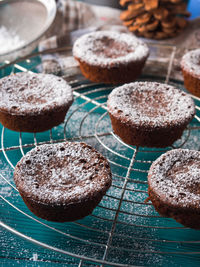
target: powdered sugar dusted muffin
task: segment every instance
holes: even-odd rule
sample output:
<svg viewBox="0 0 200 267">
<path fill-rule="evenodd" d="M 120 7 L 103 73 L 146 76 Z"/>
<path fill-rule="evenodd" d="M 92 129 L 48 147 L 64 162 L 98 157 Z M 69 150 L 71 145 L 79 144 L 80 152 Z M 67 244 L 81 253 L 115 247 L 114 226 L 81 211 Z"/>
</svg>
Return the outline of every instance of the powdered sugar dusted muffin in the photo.
<svg viewBox="0 0 200 267">
<path fill-rule="evenodd" d="M 190 51 L 184 55 L 181 61 L 181 68 L 183 73 L 184 79 L 184 83 L 187 90 L 198 97 L 200 97 L 200 49 L 198 49 Z"/>
<path fill-rule="evenodd" d="M 26 154 L 17 164 L 14 173 L 14 180 L 17 188 L 28 208 L 37 216 L 47 220 L 60 222 L 77 220 L 89 215 L 101 200 L 103 196 L 111 185 L 111 171 L 107 160 L 98 152 L 90 146 L 84 143 L 66 142 L 63 143 L 47 145 L 47 144 L 35 148 Z"/>
<path fill-rule="evenodd" d="M 161 215 L 174 218 L 177 221 L 186 226 L 193 228 L 200 229 L 200 152 L 198 151 L 183 149 L 177 149 L 165 153 L 154 162 L 151 167 L 148 174 L 149 196 L 155 208 Z"/>
<path fill-rule="evenodd" d="M 189 95 L 172 86 L 155 82 L 137 82 L 133 83 L 127 84 L 114 89 L 108 97 L 108 103 L 107 101 L 108 110 L 114 132 L 125 142 L 131 145 L 153 147 L 165 147 L 171 145 L 176 140 L 181 137 L 183 131 L 195 115 L 195 106 L 193 101 Z"/>
<path fill-rule="evenodd" d="M 71 87 L 67 83 L 66 81 L 59 77 L 48 74 L 33 74 L 24 72 L 11 75 L 0 79 L 0 121 L 5 127 L 15 131 L 32 132 L 39 132 L 47 130 L 63 122 L 66 114 L 73 101 L 73 95 Z"/>
<path fill-rule="evenodd" d="M 141 73 L 142 69 L 149 54 L 149 50 L 146 44 L 132 35 L 128 34 L 109 31 L 97 31 L 85 35 L 79 38 L 75 43 L 73 49 L 73 54 L 75 58 L 79 61 L 81 70 L 84 76 L 90 80 L 96 82 L 112 83 L 113 84 L 128 82 L 135 80 Z"/>
</svg>

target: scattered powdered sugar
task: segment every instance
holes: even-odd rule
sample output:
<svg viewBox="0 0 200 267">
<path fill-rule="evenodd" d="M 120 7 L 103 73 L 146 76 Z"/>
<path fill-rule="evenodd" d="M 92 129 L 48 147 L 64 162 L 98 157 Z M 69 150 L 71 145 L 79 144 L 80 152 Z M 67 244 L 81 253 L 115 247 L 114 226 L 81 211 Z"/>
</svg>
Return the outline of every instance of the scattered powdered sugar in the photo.
<svg viewBox="0 0 200 267">
<path fill-rule="evenodd" d="M 33 253 L 33 256 L 28 260 L 38 261 L 38 254 L 37 253 Z"/>
<path fill-rule="evenodd" d="M 200 78 L 200 49 L 198 49 L 190 51 L 184 55 L 181 61 L 181 67 L 193 75 L 197 76 L 197 78 Z"/>
<path fill-rule="evenodd" d="M 0 160 L 0 164 L 1 168 L 0 173 L 0 194 L 4 197 L 16 197 L 16 193 L 18 193 L 11 187 L 9 183 L 13 184 L 13 178 L 12 180 L 13 172 L 13 171 L 9 164 L 1 157 Z"/>
<path fill-rule="evenodd" d="M 199 130 L 197 129 L 196 131 L 194 130 L 190 132 L 190 134 L 189 138 L 185 144 L 184 144 L 183 148 L 193 150 L 199 150 L 200 152 L 200 143 L 199 134 Z"/>
<path fill-rule="evenodd" d="M 19 35 L 14 31 L 8 30 L 5 26 L 1 26 L 0 29 L 0 54 L 5 54 L 18 48 L 22 47 L 25 43 L 25 41 L 21 39 Z"/>
<path fill-rule="evenodd" d="M 0 106 L 0 110 L 3 112 L 8 112 L 12 114 L 27 114 L 39 113 L 43 110 L 52 108 L 61 107 L 66 105 L 70 106 L 73 100 L 73 95 L 71 87 L 67 83 L 64 79 L 48 74 L 33 74 L 22 72 L 5 77 L 0 80 L 0 97 L 1 101 Z"/>
<path fill-rule="evenodd" d="M 171 127 L 181 125 L 189 122 L 193 117 L 195 113 L 195 105 L 191 97 L 182 91 L 177 89 L 172 86 L 155 82 L 136 82 L 134 83 L 126 84 L 120 87 L 114 89 L 108 97 L 108 111 L 115 117 L 121 120 L 132 124 L 138 127 Z"/>
<path fill-rule="evenodd" d="M 165 201 L 169 202 L 174 206 L 180 205 L 183 207 L 199 207 L 200 201 L 200 153 L 199 151 L 184 149 L 177 149 L 169 151 L 158 158 L 152 165 L 149 172 L 148 177 L 148 182 L 153 191 Z"/>
<path fill-rule="evenodd" d="M 79 59 L 88 63 L 92 65 L 100 65 L 103 67 L 114 67 L 120 64 L 124 64 L 129 63 L 134 61 L 138 61 L 148 58 L 149 50 L 146 44 L 141 41 L 134 36 L 129 34 L 109 31 L 96 31 L 98 32 L 93 32 L 85 35 L 79 38 L 75 43 L 73 47 L 73 54 L 75 58 Z"/>
<path fill-rule="evenodd" d="M 25 155 L 16 166 L 14 177 L 16 185 L 20 192 L 23 192 L 26 196 L 38 201 L 46 203 L 68 203 L 73 203 L 99 192 L 105 191 L 109 186 L 111 182 L 111 175 L 108 163 L 102 155 L 89 146 L 83 143 L 70 143 L 69 142 L 51 145 L 43 145 L 32 150 Z"/>
</svg>

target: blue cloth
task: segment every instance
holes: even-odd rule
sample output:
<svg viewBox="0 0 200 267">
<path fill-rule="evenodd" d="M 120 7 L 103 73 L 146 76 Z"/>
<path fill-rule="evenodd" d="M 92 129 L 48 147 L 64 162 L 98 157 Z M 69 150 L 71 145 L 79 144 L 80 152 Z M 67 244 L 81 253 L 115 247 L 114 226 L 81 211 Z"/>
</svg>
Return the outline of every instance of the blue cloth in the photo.
<svg viewBox="0 0 200 267">
<path fill-rule="evenodd" d="M 190 20 L 191 19 L 192 19 L 196 18 L 200 16 L 200 0 L 190 0 L 188 4 L 188 10 L 191 14 Z"/>
</svg>

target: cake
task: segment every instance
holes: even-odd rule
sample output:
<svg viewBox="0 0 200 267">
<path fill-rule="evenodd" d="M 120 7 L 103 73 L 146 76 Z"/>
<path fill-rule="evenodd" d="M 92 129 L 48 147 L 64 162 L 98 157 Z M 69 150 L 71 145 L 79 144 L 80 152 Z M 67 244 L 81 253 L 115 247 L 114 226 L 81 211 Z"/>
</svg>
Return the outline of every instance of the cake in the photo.
<svg viewBox="0 0 200 267">
<path fill-rule="evenodd" d="M 162 216 L 174 218 L 178 222 L 185 226 L 197 229 L 200 229 L 200 152 L 186 149 L 176 149 L 168 152 L 159 157 L 151 166 L 148 175 L 148 189 L 149 197 L 158 213 L 162 215 Z"/>
<path fill-rule="evenodd" d="M 0 79 L 0 121 L 5 127 L 14 131 L 27 132 L 41 132 L 58 125 L 63 122 L 67 112 L 73 101 L 73 93 L 69 84 L 62 78 L 48 74 L 41 74 L 22 72 L 21 73 L 13 74 Z"/>
<path fill-rule="evenodd" d="M 107 102 L 108 112 L 110 116 L 113 130 L 124 142 L 131 145 L 153 147 L 164 147 L 172 145 L 175 141 L 181 137 L 184 129 L 193 118 L 195 114 L 195 106 L 193 101 L 189 95 L 178 89 L 170 85 L 154 82 L 135 82 L 115 88 L 110 94 Z"/>
<path fill-rule="evenodd" d="M 17 163 L 14 173 L 14 179 L 16 186 L 26 205 L 33 213 L 39 217 L 47 220 L 61 222 L 78 220 L 90 214 L 100 201 L 111 185 L 111 172 L 107 159 L 93 148 L 85 143 L 65 142 L 66 143 L 49 144 L 45 144 L 35 148 L 30 151 Z"/>
<path fill-rule="evenodd" d="M 198 49 L 190 51 L 183 56 L 181 62 L 181 67 L 184 78 L 184 84 L 187 90 L 193 94 L 198 97 L 200 97 L 200 49 Z"/>
<path fill-rule="evenodd" d="M 149 50 L 146 44 L 132 35 L 130 34 L 114 32 L 115 31 L 97 31 L 85 35 L 79 38 L 75 43 L 73 47 L 73 54 L 76 60 L 79 62 L 82 73 L 86 78 L 94 82 L 100 82 L 114 84 L 129 82 L 133 81 L 139 77 L 142 71 L 142 69 L 149 54 Z"/>
</svg>

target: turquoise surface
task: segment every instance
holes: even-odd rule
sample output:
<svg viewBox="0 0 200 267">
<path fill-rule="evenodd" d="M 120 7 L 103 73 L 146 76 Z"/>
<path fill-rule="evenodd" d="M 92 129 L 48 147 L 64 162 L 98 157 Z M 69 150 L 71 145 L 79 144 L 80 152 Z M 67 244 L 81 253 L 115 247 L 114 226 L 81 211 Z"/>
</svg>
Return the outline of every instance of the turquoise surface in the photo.
<svg viewBox="0 0 200 267">
<path fill-rule="evenodd" d="M 108 96 L 113 87 L 102 85 L 93 85 L 81 77 L 76 77 L 80 82 L 71 83 L 76 90 L 75 100 L 66 117 L 65 123 L 49 131 L 37 134 L 22 133 L 21 137 L 24 154 L 38 143 L 53 141 L 62 141 L 66 135 L 66 140 L 82 140 L 94 147 L 107 157 L 110 163 L 113 176 L 113 185 L 101 202 L 91 215 L 79 221 L 71 223 L 53 223 L 38 218 L 29 211 L 15 188 L 13 180 L 13 168 L 23 155 L 20 149 L 20 134 L 7 129 L 3 132 L 0 125 L 1 139 L 0 162 L 0 172 L 1 200 L 0 213 L 3 223 L 22 234 L 28 239 L 32 238 L 48 246 L 62 250 L 71 255 L 76 255 L 77 258 L 43 248 L 12 233 L 2 228 L 1 237 L 1 265 L 12 266 L 58 266 L 77 266 L 81 263 L 79 257 L 86 257 L 81 266 L 96 266 L 95 261 L 104 259 L 112 266 L 117 263 L 121 264 L 153 266 L 187 266 L 192 263 L 192 266 L 200 266 L 200 231 L 185 228 L 171 219 L 160 217 L 151 204 L 144 202 L 147 197 L 147 172 L 153 160 L 163 153 L 172 148 L 160 149 L 139 148 L 137 153 L 136 148 L 125 145 L 113 135 L 109 117 L 104 107 Z M 183 147 L 200 150 L 200 135 L 199 131 L 200 123 L 196 118 L 190 124 L 191 131 L 188 139 L 188 130 L 185 131 L 182 140 L 176 142 L 173 146 L 178 147 L 187 140 Z M 22 62 L 20 65 L 37 72 L 39 58 L 35 58 L 30 62 Z M 12 71 L 16 72 L 17 68 L 10 67 L 0 73 L 2 77 Z M 133 155 L 135 155 L 135 159 L 129 173 L 128 169 Z M 183 89 L 182 83 L 175 81 L 170 82 Z M 142 80 L 159 80 L 154 77 L 142 77 Z M 196 104 L 200 107 L 200 100 L 195 100 Z M 197 111 L 197 116 L 200 117 L 200 111 Z M 109 244 L 108 251 L 105 245 Z"/>
<path fill-rule="evenodd" d="M 8 182 L 14 186 L 13 177 L 13 170 L 6 159 L 2 151 L 2 145 L 0 152 L 0 194 L 4 198 L 0 198 L 0 217 L 5 224 L 22 233 L 37 240 L 80 256 L 91 257 L 95 261 L 84 260 L 59 253 L 39 246 L 10 232 L 4 228 L 0 228 L 0 266 L 96 266 L 95 259 L 102 259 L 116 213 L 119 206 L 124 178 L 127 173 L 127 167 L 133 154 L 133 150 L 118 141 L 111 135 L 102 135 L 94 137 L 95 131 L 100 134 L 110 133 L 111 129 L 109 118 L 104 109 L 98 107 L 92 111 L 96 106 L 92 104 L 86 104 L 84 99 L 77 98 L 67 116 L 66 137 L 70 140 L 83 140 L 100 150 L 110 161 L 113 174 L 113 185 L 93 214 L 75 223 L 66 223 L 62 224 L 47 222 L 34 216 L 27 208 L 16 190 L 11 187 Z M 147 196 L 146 192 L 147 188 L 146 180 L 147 172 L 151 161 L 157 158 L 163 151 L 149 151 L 149 149 L 140 149 L 137 155 L 128 180 L 115 227 L 113 236 L 107 256 L 107 261 L 132 265 L 149 266 L 200 266 L 200 231 L 186 229 L 171 219 L 165 218 L 160 218 L 151 205 L 144 205 L 144 201 Z M 4 147 L 9 149 L 19 145 L 19 134 L 5 129 L 3 141 Z M 192 130 L 184 147 L 193 149 L 200 150 L 200 138 L 199 127 Z M 106 96 L 111 90 L 107 87 L 102 91 L 100 87 L 101 92 L 87 93 L 97 87 L 89 87 L 84 90 L 89 98 L 93 98 L 106 95 L 97 101 L 101 103 L 106 102 Z M 192 13 L 191 19 L 200 16 L 200 0 L 189 0 L 188 10 Z M 15 165 L 22 155 L 20 149 L 5 151 L 11 163 Z M 52 130 L 53 140 L 59 140 L 64 138 L 64 124 Z M 22 133 L 22 144 L 34 144 L 34 138 L 33 134 Z M 36 135 L 37 142 L 50 141 L 50 131 Z M 31 63 L 23 62 L 22 65 L 37 72 L 38 58 L 34 58 Z M 16 69 L 10 68 L 0 72 L 1 77 Z M 199 122 L 194 119 L 190 126 L 194 128 L 200 126 Z M 35 145 L 23 149 L 25 153 Z M 63 232 L 58 233 L 47 226 Z M 183 141 L 189 132 L 185 131 Z M 2 126 L 0 126 L 1 137 L 2 139 Z M 182 87 L 181 82 L 175 85 Z M 200 102 L 196 101 L 196 105 L 200 106 Z M 175 146 L 180 146 L 179 141 Z M 93 137 L 84 138 L 89 135 Z M 116 151 L 119 155 L 112 153 Z M 137 170 L 145 170 L 143 172 Z"/>
</svg>

